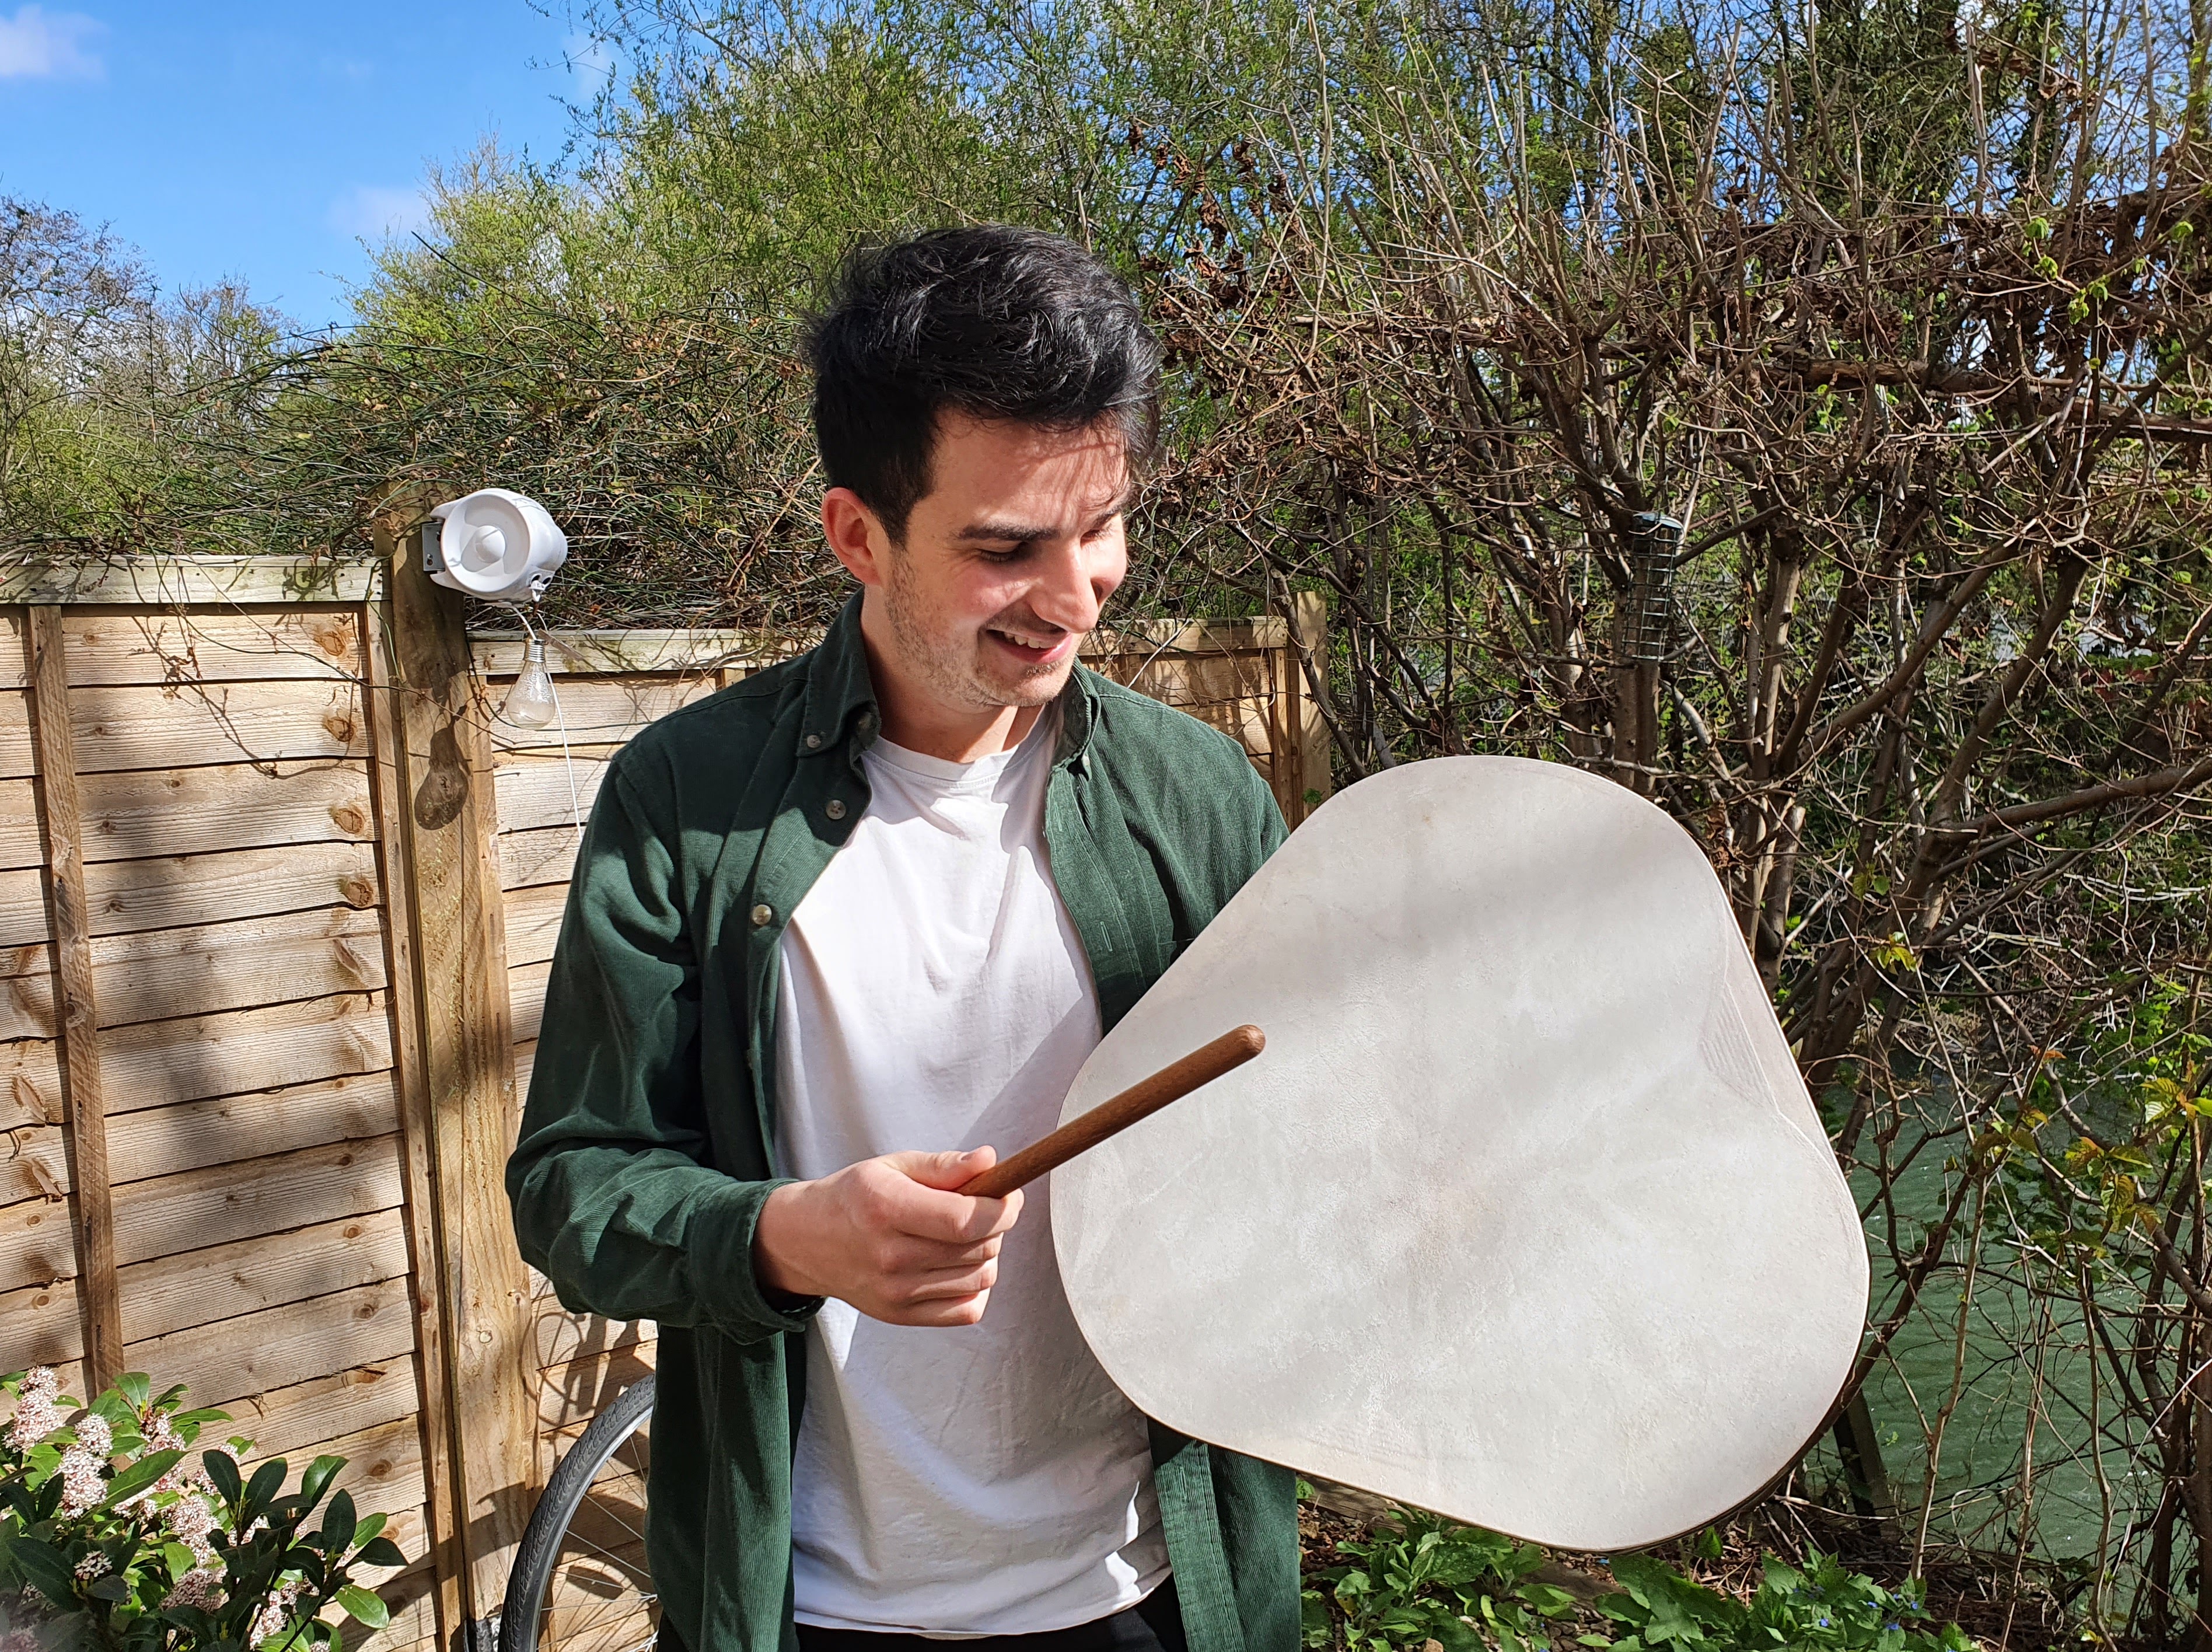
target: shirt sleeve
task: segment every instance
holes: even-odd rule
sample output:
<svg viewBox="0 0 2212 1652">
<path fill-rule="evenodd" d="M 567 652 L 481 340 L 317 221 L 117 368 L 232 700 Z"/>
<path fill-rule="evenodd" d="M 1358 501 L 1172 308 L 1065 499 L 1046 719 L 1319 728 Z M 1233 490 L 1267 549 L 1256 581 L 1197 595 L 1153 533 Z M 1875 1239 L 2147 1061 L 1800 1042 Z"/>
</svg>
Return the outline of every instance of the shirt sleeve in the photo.
<svg viewBox="0 0 2212 1652">
<path fill-rule="evenodd" d="M 581 845 L 549 981 L 539 1041 L 520 1135 L 506 1177 L 521 1254 L 550 1280 L 564 1306 L 620 1320 L 649 1318 L 672 1327 L 712 1329 L 742 1343 L 803 1328 L 820 1299 L 769 1301 L 758 1282 L 750 1252 L 761 1208 L 780 1181 L 736 1178 L 711 1165 L 699 1067 L 700 966 L 677 879 L 673 829 L 658 821 L 618 762 L 603 786 Z"/>
</svg>

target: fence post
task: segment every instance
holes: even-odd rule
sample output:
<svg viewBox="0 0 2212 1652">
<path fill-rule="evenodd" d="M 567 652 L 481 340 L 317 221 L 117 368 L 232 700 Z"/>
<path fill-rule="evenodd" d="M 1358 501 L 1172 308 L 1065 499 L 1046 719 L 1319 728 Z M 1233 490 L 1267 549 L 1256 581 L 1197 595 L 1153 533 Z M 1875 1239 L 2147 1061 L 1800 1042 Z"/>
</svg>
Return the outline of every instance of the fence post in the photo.
<svg viewBox="0 0 2212 1652">
<path fill-rule="evenodd" d="M 85 1380 L 89 1399 L 124 1373 L 126 1357 L 121 1319 L 88 909 L 82 853 L 82 828 L 60 607 L 34 604 L 27 610 L 33 706 L 33 734 L 45 827 L 52 935 L 56 957 L 56 1023 L 63 1045 L 65 1113 L 85 1354 Z"/>
<path fill-rule="evenodd" d="M 503 1184 L 504 1165 L 518 1127 L 489 732 L 477 691 L 460 595 L 431 583 L 411 538 L 380 525 L 378 549 L 391 556 L 388 587 L 400 830 L 404 840 L 419 1051 L 431 1110 L 442 1295 L 468 1616 L 465 1652 L 488 1652 L 510 1566 L 536 1491 L 534 1361 L 528 1273 L 516 1248 Z"/>
</svg>

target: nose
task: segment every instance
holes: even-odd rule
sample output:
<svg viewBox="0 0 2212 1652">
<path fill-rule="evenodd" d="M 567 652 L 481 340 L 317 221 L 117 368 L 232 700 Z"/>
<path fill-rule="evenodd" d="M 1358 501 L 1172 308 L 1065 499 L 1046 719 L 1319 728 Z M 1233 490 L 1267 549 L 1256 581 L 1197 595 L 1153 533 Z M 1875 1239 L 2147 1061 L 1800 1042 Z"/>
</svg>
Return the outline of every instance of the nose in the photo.
<svg viewBox="0 0 2212 1652">
<path fill-rule="evenodd" d="M 1057 543 L 1038 568 L 1036 582 L 1028 593 L 1029 604 L 1040 620 L 1075 633 L 1087 633 L 1097 626 L 1103 604 L 1117 586 L 1126 568 L 1126 554 L 1118 544 L 1102 540 L 1087 543 L 1079 537 Z"/>
</svg>

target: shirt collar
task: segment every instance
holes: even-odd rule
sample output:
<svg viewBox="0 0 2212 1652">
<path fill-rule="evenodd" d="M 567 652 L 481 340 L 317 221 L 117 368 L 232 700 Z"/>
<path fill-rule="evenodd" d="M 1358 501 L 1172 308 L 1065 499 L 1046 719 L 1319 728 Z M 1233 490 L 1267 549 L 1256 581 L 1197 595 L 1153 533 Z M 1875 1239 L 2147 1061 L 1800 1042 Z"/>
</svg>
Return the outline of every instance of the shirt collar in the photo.
<svg viewBox="0 0 2212 1652">
<path fill-rule="evenodd" d="M 846 603 L 812 654 L 807 671 L 805 698 L 798 739 L 798 755 L 802 757 L 826 755 L 846 749 L 848 732 L 858 738 L 860 750 L 872 743 L 879 730 L 880 717 L 861 631 L 862 593 L 855 592 Z M 1079 664 L 1060 698 L 1061 729 L 1054 759 L 1055 767 L 1079 762 L 1089 744 L 1096 720 L 1097 677 Z"/>
</svg>

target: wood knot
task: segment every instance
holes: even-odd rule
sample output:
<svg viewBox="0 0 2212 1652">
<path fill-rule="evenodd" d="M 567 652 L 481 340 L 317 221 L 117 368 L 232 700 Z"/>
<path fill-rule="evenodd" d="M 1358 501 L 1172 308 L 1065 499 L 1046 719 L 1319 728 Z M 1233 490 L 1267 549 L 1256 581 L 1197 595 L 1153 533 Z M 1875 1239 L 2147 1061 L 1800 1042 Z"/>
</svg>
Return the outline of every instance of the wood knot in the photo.
<svg viewBox="0 0 2212 1652">
<path fill-rule="evenodd" d="M 365 812 L 358 805 L 349 804 L 332 805 L 329 811 L 330 817 L 341 830 L 349 835 L 358 836 L 366 834 L 368 823 Z"/>
<path fill-rule="evenodd" d="M 332 712 L 325 714 L 321 720 L 322 726 L 340 745 L 350 747 L 356 737 L 356 726 L 352 718 L 345 714 Z"/>
<path fill-rule="evenodd" d="M 358 908 L 367 908 L 377 904 L 377 890 L 374 879 L 366 874 L 352 874 L 339 879 L 337 886 L 342 897 L 350 905 Z"/>
</svg>

